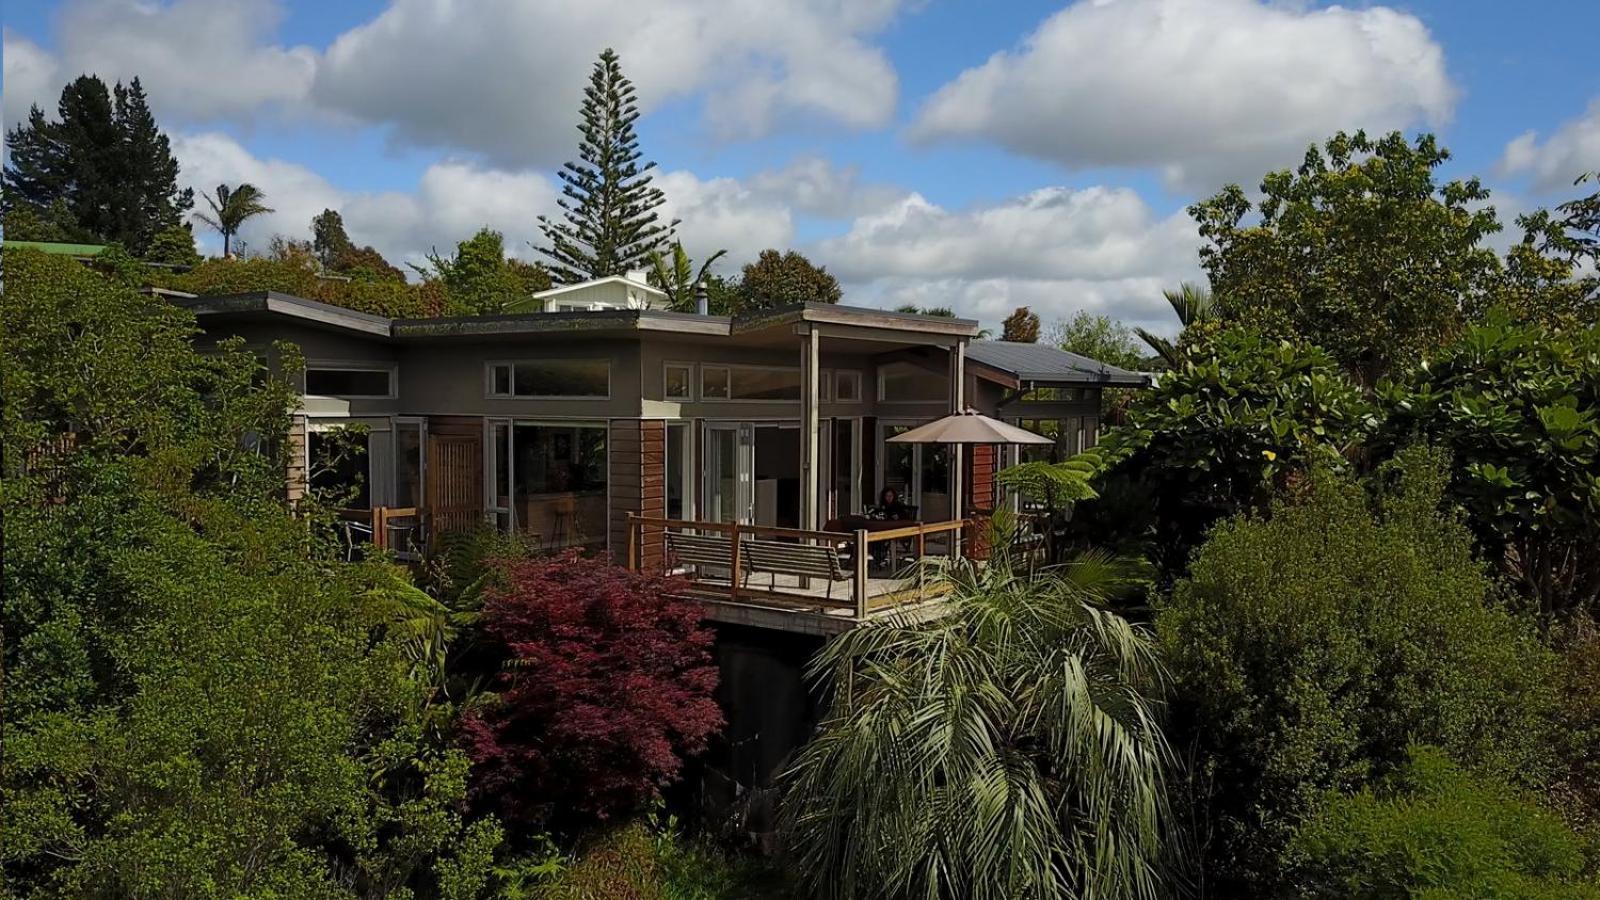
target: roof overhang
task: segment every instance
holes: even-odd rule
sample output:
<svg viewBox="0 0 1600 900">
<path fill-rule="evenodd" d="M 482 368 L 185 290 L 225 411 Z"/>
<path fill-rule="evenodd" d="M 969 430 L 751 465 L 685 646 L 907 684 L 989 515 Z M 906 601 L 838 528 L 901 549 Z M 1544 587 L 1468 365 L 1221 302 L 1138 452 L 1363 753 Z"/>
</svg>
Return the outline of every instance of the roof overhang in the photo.
<svg viewBox="0 0 1600 900">
<path fill-rule="evenodd" d="M 202 318 L 255 319 L 270 317 L 283 317 L 313 327 L 387 339 L 391 334 L 392 319 L 272 291 L 227 295 L 205 296 L 172 296 L 168 298 L 174 304 L 187 309 Z"/>
</svg>

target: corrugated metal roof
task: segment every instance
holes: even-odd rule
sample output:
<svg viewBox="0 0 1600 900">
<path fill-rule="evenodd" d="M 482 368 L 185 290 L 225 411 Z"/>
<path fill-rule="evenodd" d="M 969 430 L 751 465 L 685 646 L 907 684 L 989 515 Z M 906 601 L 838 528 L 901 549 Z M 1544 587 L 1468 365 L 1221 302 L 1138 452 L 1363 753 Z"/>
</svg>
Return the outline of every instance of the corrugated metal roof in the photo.
<svg viewBox="0 0 1600 900">
<path fill-rule="evenodd" d="M 1148 375 L 1105 364 L 1091 358 L 1044 344 L 984 340 L 971 342 L 967 351 L 969 359 L 997 370 L 1008 373 L 1023 382 L 1122 384 L 1140 386 L 1151 383 Z"/>
</svg>

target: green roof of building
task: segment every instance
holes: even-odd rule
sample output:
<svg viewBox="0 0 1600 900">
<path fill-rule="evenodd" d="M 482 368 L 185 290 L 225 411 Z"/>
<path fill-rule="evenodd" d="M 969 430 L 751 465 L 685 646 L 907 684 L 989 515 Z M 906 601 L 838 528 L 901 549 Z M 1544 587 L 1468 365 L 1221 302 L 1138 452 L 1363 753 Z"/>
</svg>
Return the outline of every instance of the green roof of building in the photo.
<svg viewBox="0 0 1600 900">
<path fill-rule="evenodd" d="M 47 253 L 73 256 L 78 257 L 94 257 L 107 247 L 104 245 L 15 240 L 7 240 L 2 243 L 5 250 L 20 249 L 34 249 Z"/>
</svg>

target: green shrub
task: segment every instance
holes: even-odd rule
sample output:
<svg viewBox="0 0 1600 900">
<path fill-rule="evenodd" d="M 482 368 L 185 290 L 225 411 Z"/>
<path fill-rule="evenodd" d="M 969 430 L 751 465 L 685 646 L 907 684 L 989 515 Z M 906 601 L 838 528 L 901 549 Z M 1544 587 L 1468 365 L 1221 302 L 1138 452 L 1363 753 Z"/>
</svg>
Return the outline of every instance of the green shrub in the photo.
<svg viewBox="0 0 1600 900">
<path fill-rule="evenodd" d="M 554 876 L 530 896 L 548 900 L 746 900 L 783 897 L 785 888 L 770 869 L 752 860 L 739 859 L 695 839 L 685 836 L 671 818 L 651 824 L 636 822 L 603 833 L 582 849 L 577 860 Z"/>
<path fill-rule="evenodd" d="M 1472 538 L 1455 517 L 1439 512 L 1445 465 L 1434 453 L 1412 448 L 1381 471 L 1375 499 L 1353 483 L 1325 473 L 1316 473 L 1296 497 L 1274 503 L 1269 515 L 1238 517 L 1217 528 L 1156 620 L 1176 688 L 1173 744 L 1193 758 L 1197 813 L 1215 828 L 1205 860 L 1222 882 L 1263 891 L 1275 878 L 1278 851 L 1303 816 L 1331 789 L 1354 790 L 1404 762 L 1409 741 L 1436 743 L 1464 762 L 1533 782 L 1549 771 L 1550 724 L 1555 706 L 1554 655 L 1539 642 L 1534 626 L 1497 605 L 1492 584 L 1472 555 Z"/>
<path fill-rule="evenodd" d="M 1592 849 L 1557 817 L 1499 779 L 1471 776 L 1436 747 L 1413 747 L 1406 763 L 1381 783 L 1353 794 L 1330 797 L 1294 837 L 1288 850 L 1289 878 L 1299 896 L 1338 898 L 1426 897 L 1495 900 L 1544 900 L 1600 898 L 1600 886 L 1583 879 Z"/>
</svg>

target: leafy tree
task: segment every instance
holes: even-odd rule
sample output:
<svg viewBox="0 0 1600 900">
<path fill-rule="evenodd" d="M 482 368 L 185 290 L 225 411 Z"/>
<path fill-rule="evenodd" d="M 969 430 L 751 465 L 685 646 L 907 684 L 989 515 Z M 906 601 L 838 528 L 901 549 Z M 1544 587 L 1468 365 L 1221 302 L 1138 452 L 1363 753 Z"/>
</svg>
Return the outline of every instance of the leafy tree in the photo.
<svg viewBox="0 0 1600 900">
<path fill-rule="evenodd" d="M 1509 250 L 1506 257 L 1506 283 L 1493 298 L 1493 303 L 1510 311 L 1517 320 L 1557 327 L 1580 327 L 1600 320 L 1600 190 L 1587 196 L 1560 204 L 1553 213 L 1544 209 L 1517 218 L 1525 238 Z M 1585 173 L 1574 182 L 1580 187 L 1597 176 Z"/>
<path fill-rule="evenodd" d="M 380 896 L 403 886 L 460 893 L 483 883 L 483 867 L 499 836 L 492 821 L 466 824 L 457 811 L 464 795 L 465 757 L 426 735 L 427 686 L 412 677 L 417 594 L 388 563 L 343 564 L 319 537 L 325 515 L 313 506 L 292 512 L 280 496 L 292 388 L 236 341 L 204 354 L 195 351 L 192 315 L 59 256 L 8 252 L 0 308 L 8 343 L 3 420 L 7 563 L 4 569 L 6 767 L 0 777 L 6 843 L 0 851 L 10 892 L 18 896 Z"/>
<path fill-rule="evenodd" d="M 896 307 L 894 311 L 907 314 L 931 316 L 945 318 L 955 318 L 955 311 L 949 307 L 921 307 L 915 304 L 903 304 Z"/>
<path fill-rule="evenodd" d="M 1319 471 L 1294 495 L 1274 503 L 1269 514 L 1236 516 L 1216 529 L 1155 620 L 1175 686 L 1172 741 L 1189 760 L 1196 818 L 1214 830 L 1197 836 L 1206 878 L 1221 896 L 1263 896 L 1280 886 L 1281 852 L 1299 824 L 1315 812 L 1329 790 L 1352 791 L 1404 765 L 1409 740 L 1437 744 L 1463 763 L 1532 784 L 1549 772 L 1550 722 L 1555 709 L 1554 658 L 1530 623 L 1497 605 L 1494 585 L 1473 557 L 1471 536 L 1454 516 L 1439 512 L 1446 473 L 1439 455 L 1414 448 L 1381 472 L 1373 500 L 1358 485 Z"/>
<path fill-rule="evenodd" d="M 189 228 L 182 226 L 173 226 L 162 231 L 152 239 L 144 257 L 147 261 L 182 266 L 192 266 L 201 263 L 201 257 L 196 249 L 193 235 Z"/>
<path fill-rule="evenodd" d="M 1485 556 L 1496 564 L 1544 614 L 1600 608 L 1600 473 L 1600 323 L 1557 333 L 1538 325 L 1518 325 L 1496 311 L 1406 380 L 1380 388 L 1379 396 L 1388 413 L 1376 451 L 1384 455 L 1416 435 L 1453 452 L 1455 459 L 1449 494 L 1467 510 Z"/>
<path fill-rule="evenodd" d="M 1082 355 L 1106 364 L 1134 371 L 1146 368 L 1145 354 L 1134 329 L 1107 316 L 1080 310 L 1071 319 L 1058 322 L 1051 330 L 1048 342 L 1066 351 Z"/>
<path fill-rule="evenodd" d="M 64 200 L 56 198 L 47 209 L 40 211 L 25 203 L 6 203 L 3 224 L 5 238 L 9 240 L 76 243 L 97 243 L 101 241 L 100 236 L 78 226 Z"/>
<path fill-rule="evenodd" d="M 1276 490 L 1318 465 L 1343 468 L 1377 426 L 1374 408 L 1325 351 L 1302 343 L 1270 340 L 1244 330 L 1228 329 L 1199 345 L 1152 388 L 1136 393 L 1126 412 L 1126 424 L 1108 429 L 1096 446 L 1063 464 L 1074 476 L 1101 479 L 1101 499 L 1082 506 L 1074 515 L 1074 529 L 1125 549 L 1142 548 L 1169 574 L 1181 572 L 1194 548 L 1217 520 L 1242 511 L 1264 508 Z M 1132 510 L 1116 499 L 1136 494 L 1147 499 Z"/>
<path fill-rule="evenodd" d="M 376 281 L 403 281 L 405 276 L 401 270 L 391 264 L 372 246 L 356 247 L 347 235 L 340 213 L 331 209 L 326 209 L 312 219 L 312 248 L 324 270 L 363 280 Z"/>
<path fill-rule="evenodd" d="M 445 315 L 470 315 L 493 314 L 525 308 L 532 302 L 532 294 L 550 288 L 549 276 L 542 267 L 506 258 L 502 234 L 484 227 L 471 238 L 458 244 L 454 257 L 444 258 L 435 252 L 429 255 L 427 267 L 414 267 L 427 280 L 440 282 L 446 294 Z"/>
<path fill-rule="evenodd" d="M 197 218 L 220 233 L 224 239 L 223 257 L 231 256 L 231 241 L 245 221 L 256 216 L 275 211 L 264 205 L 264 193 L 253 184 L 242 183 L 232 189 L 226 184 L 219 184 L 213 195 L 206 195 L 204 199 L 213 211 L 211 216 L 203 213 L 195 214 Z"/>
<path fill-rule="evenodd" d="M 1416 897 L 1478 897 L 1511 900 L 1579 900 L 1600 898 L 1600 889 L 1585 875 L 1590 866 L 1590 847 L 1561 820 L 1503 781 L 1469 774 L 1437 747 L 1413 746 L 1404 765 L 1380 783 L 1351 795 L 1334 795 L 1295 836 L 1289 851 L 1291 878 L 1300 896 L 1335 898 Z"/>
<path fill-rule="evenodd" d="M 1002 322 L 1002 341 L 1029 343 L 1037 343 L 1040 335 L 1040 320 L 1037 314 L 1033 313 L 1027 306 L 1018 308 Z"/>
<path fill-rule="evenodd" d="M 694 311 L 696 307 L 696 291 L 702 286 L 706 288 L 709 309 L 709 286 L 710 268 L 728 252 L 720 249 L 703 261 L 698 270 L 694 268 L 692 261 L 680 242 L 674 241 L 670 261 L 658 251 L 650 253 L 651 269 L 649 275 L 651 283 L 667 293 L 670 308 L 679 311 Z"/>
<path fill-rule="evenodd" d="M 559 283 L 574 283 L 593 278 L 623 274 L 630 269 L 645 267 L 653 253 L 669 243 L 676 220 L 662 226 L 656 210 L 666 201 L 662 192 L 651 184 L 654 162 L 640 164 L 641 154 L 634 128 L 638 115 L 632 83 L 622 74 L 617 54 L 607 47 L 594 66 L 581 109 L 579 162 L 566 162 L 558 174 L 563 183 L 562 223 L 540 215 L 539 223 L 547 245 L 538 249 L 551 259 L 550 272 Z"/>
<path fill-rule="evenodd" d="M 1177 290 L 1170 289 L 1163 291 L 1163 296 L 1178 318 L 1181 328 L 1180 340 L 1189 333 L 1189 329 L 1218 321 L 1221 317 L 1223 308 L 1219 300 L 1207 288 L 1184 281 Z M 1135 328 L 1134 332 L 1170 367 L 1180 366 L 1185 352 L 1179 344 L 1141 328 Z"/>
<path fill-rule="evenodd" d="M 717 678 L 710 650 L 713 635 L 699 625 L 702 614 L 697 602 L 674 598 L 668 582 L 659 578 L 572 554 L 508 561 L 485 598 L 480 626 L 506 662 L 494 684 L 498 696 L 475 705 L 460 724 L 464 743 L 474 763 L 474 792 L 480 804 L 501 813 L 506 822 L 524 829 L 579 826 L 635 813 L 678 777 L 685 759 L 702 751 L 723 720 L 712 696 Z"/>
<path fill-rule="evenodd" d="M 33 106 L 25 123 L 6 133 L 9 161 L 4 171 L 5 207 L 8 219 L 20 208 L 28 208 L 37 219 L 54 223 L 68 239 L 93 238 L 121 243 L 140 255 L 159 232 L 180 224 L 184 213 L 193 206 L 192 191 L 177 189 L 178 165 L 167 137 L 157 127 L 138 78 L 125 86 L 119 82 L 111 92 L 97 76 L 82 75 L 63 88 L 55 121 L 48 120 L 40 109 Z"/>
<path fill-rule="evenodd" d="M 1300 337 L 1326 349 L 1362 383 L 1371 384 L 1392 372 L 1409 370 L 1460 332 L 1467 310 L 1495 292 L 1500 279 L 1500 261 L 1482 241 L 1499 228 L 1492 208 L 1479 206 L 1489 195 L 1475 178 L 1438 185 L 1434 173 L 1450 156 L 1429 134 L 1419 137 L 1413 146 L 1397 132 L 1374 141 L 1361 132 L 1336 134 L 1320 150 L 1311 147 L 1297 172 L 1270 172 L 1262 182 L 1262 198 L 1253 204 L 1237 185 L 1189 208 L 1206 243 L 1199 252 L 1213 289 L 1228 298 L 1228 317 L 1275 335 Z"/>
<path fill-rule="evenodd" d="M 760 252 L 757 261 L 744 265 L 738 292 L 738 312 L 780 307 L 809 302 L 838 303 L 843 296 L 837 280 L 823 268 L 813 264 L 804 255 L 792 250 L 781 253 L 773 248 Z"/>
<path fill-rule="evenodd" d="M 951 568 L 947 614 L 925 621 L 875 620 L 829 641 L 812 663 L 812 673 L 831 689 L 832 707 L 790 772 L 785 811 L 797 875 L 814 893 L 842 897 L 1164 897 L 1160 873 L 1171 827 L 1166 806 L 1167 748 L 1157 728 L 1160 689 L 1155 652 L 1147 632 L 1103 608 L 1103 602 L 1127 588 L 1129 572 L 1111 557 L 1087 556 L 1047 575 L 1021 578 L 1002 565 Z"/>
</svg>

